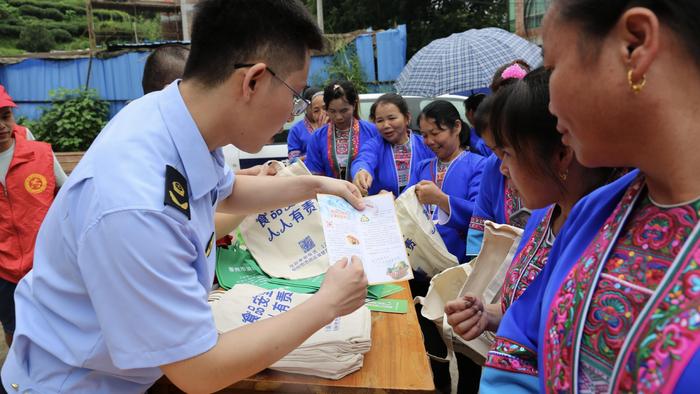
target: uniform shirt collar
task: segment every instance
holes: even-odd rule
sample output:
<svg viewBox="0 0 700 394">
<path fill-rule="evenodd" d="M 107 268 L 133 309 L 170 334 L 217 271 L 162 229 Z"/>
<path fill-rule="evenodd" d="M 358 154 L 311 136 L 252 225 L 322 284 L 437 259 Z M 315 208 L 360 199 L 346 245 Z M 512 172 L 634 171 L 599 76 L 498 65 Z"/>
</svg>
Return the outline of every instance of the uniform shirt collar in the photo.
<svg viewBox="0 0 700 394">
<path fill-rule="evenodd" d="M 178 87 L 180 81 L 176 80 L 163 90 L 159 99 L 159 106 L 164 122 L 177 150 L 183 165 L 192 197 L 197 199 L 210 192 L 217 186 L 219 180 L 223 175 L 223 158 L 220 148 L 211 153 L 185 104 Z"/>
</svg>

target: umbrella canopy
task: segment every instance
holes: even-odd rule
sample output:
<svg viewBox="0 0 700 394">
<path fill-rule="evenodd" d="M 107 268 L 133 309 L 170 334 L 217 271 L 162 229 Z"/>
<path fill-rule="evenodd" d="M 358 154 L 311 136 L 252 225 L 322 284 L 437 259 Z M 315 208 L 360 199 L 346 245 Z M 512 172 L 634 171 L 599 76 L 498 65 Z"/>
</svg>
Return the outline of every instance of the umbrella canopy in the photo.
<svg viewBox="0 0 700 394">
<path fill-rule="evenodd" d="M 485 28 L 483 29 L 473 29 L 444 38 L 435 40 L 418 51 L 403 69 L 395 85 L 398 92 L 403 95 L 412 95 L 432 97 L 488 87 L 496 70 L 504 64 L 521 58 L 534 67 L 541 65 L 542 59 L 540 47 L 514 34 L 498 28 Z"/>
</svg>

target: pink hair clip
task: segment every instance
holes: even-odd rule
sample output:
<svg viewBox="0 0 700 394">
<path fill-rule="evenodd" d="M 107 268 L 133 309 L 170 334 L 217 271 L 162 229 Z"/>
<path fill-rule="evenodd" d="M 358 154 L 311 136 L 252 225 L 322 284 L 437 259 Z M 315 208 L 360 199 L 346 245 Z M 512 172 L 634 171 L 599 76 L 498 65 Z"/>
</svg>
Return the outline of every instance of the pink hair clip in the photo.
<svg viewBox="0 0 700 394">
<path fill-rule="evenodd" d="M 528 74 L 521 66 L 516 63 L 511 65 L 502 72 L 501 77 L 504 80 L 513 78 L 516 79 L 522 79 Z"/>
</svg>

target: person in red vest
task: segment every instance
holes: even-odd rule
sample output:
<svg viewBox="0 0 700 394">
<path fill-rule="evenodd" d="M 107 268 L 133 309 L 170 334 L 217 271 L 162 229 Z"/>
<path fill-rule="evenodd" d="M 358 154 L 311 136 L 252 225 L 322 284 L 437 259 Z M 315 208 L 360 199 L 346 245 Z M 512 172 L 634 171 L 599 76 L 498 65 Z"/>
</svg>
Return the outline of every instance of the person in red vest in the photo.
<svg viewBox="0 0 700 394">
<path fill-rule="evenodd" d="M 57 191 L 65 179 L 65 175 L 56 162 L 50 144 L 33 140 L 27 129 L 15 123 L 11 111 L 16 105 L 0 84 L 0 318 L 5 334 L 6 344 L 11 345 L 15 325 L 14 293 L 17 282 L 32 268 L 34 244 L 41 223 L 52 202 Z M 58 171 L 63 175 L 57 176 Z"/>
</svg>

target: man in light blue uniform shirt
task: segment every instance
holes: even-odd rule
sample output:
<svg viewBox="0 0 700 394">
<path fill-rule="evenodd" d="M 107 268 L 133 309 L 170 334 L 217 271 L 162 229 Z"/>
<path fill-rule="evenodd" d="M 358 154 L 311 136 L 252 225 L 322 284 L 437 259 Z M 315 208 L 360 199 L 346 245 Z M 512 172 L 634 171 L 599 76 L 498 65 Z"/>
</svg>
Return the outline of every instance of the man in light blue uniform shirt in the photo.
<svg viewBox="0 0 700 394">
<path fill-rule="evenodd" d="M 290 115 L 306 109 L 295 93 L 305 85 L 309 61 L 309 50 L 321 48 L 321 35 L 303 5 L 295 1 L 265 0 L 206 0 L 199 3 L 192 33 L 192 50 L 183 79 L 131 103 L 106 126 L 62 188 L 39 231 L 33 270 L 19 283 L 15 295 L 17 319 L 14 341 L 2 370 L 2 382 L 7 392 L 142 393 L 164 374 L 186 392 L 216 391 L 271 365 L 337 316 L 349 313 L 362 305 L 366 294 L 366 278 L 359 261 L 340 261 L 329 269 L 323 286 L 313 298 L 288 312 L 218 336 L 207 299 L 214 275 L 215 254 L 214 211 L 236 214 L 254 213 L 314 197 L 317 192 L 337 194 L 362 209 L 358 190 L 347 182 L 321 177 L 280 178 L 233 175 L 224 162 L 220 147 L 231 142 L 245 151 L 258 151 Z M 219 37 L 239 37 L 228 42 Z"/>
</svg>

